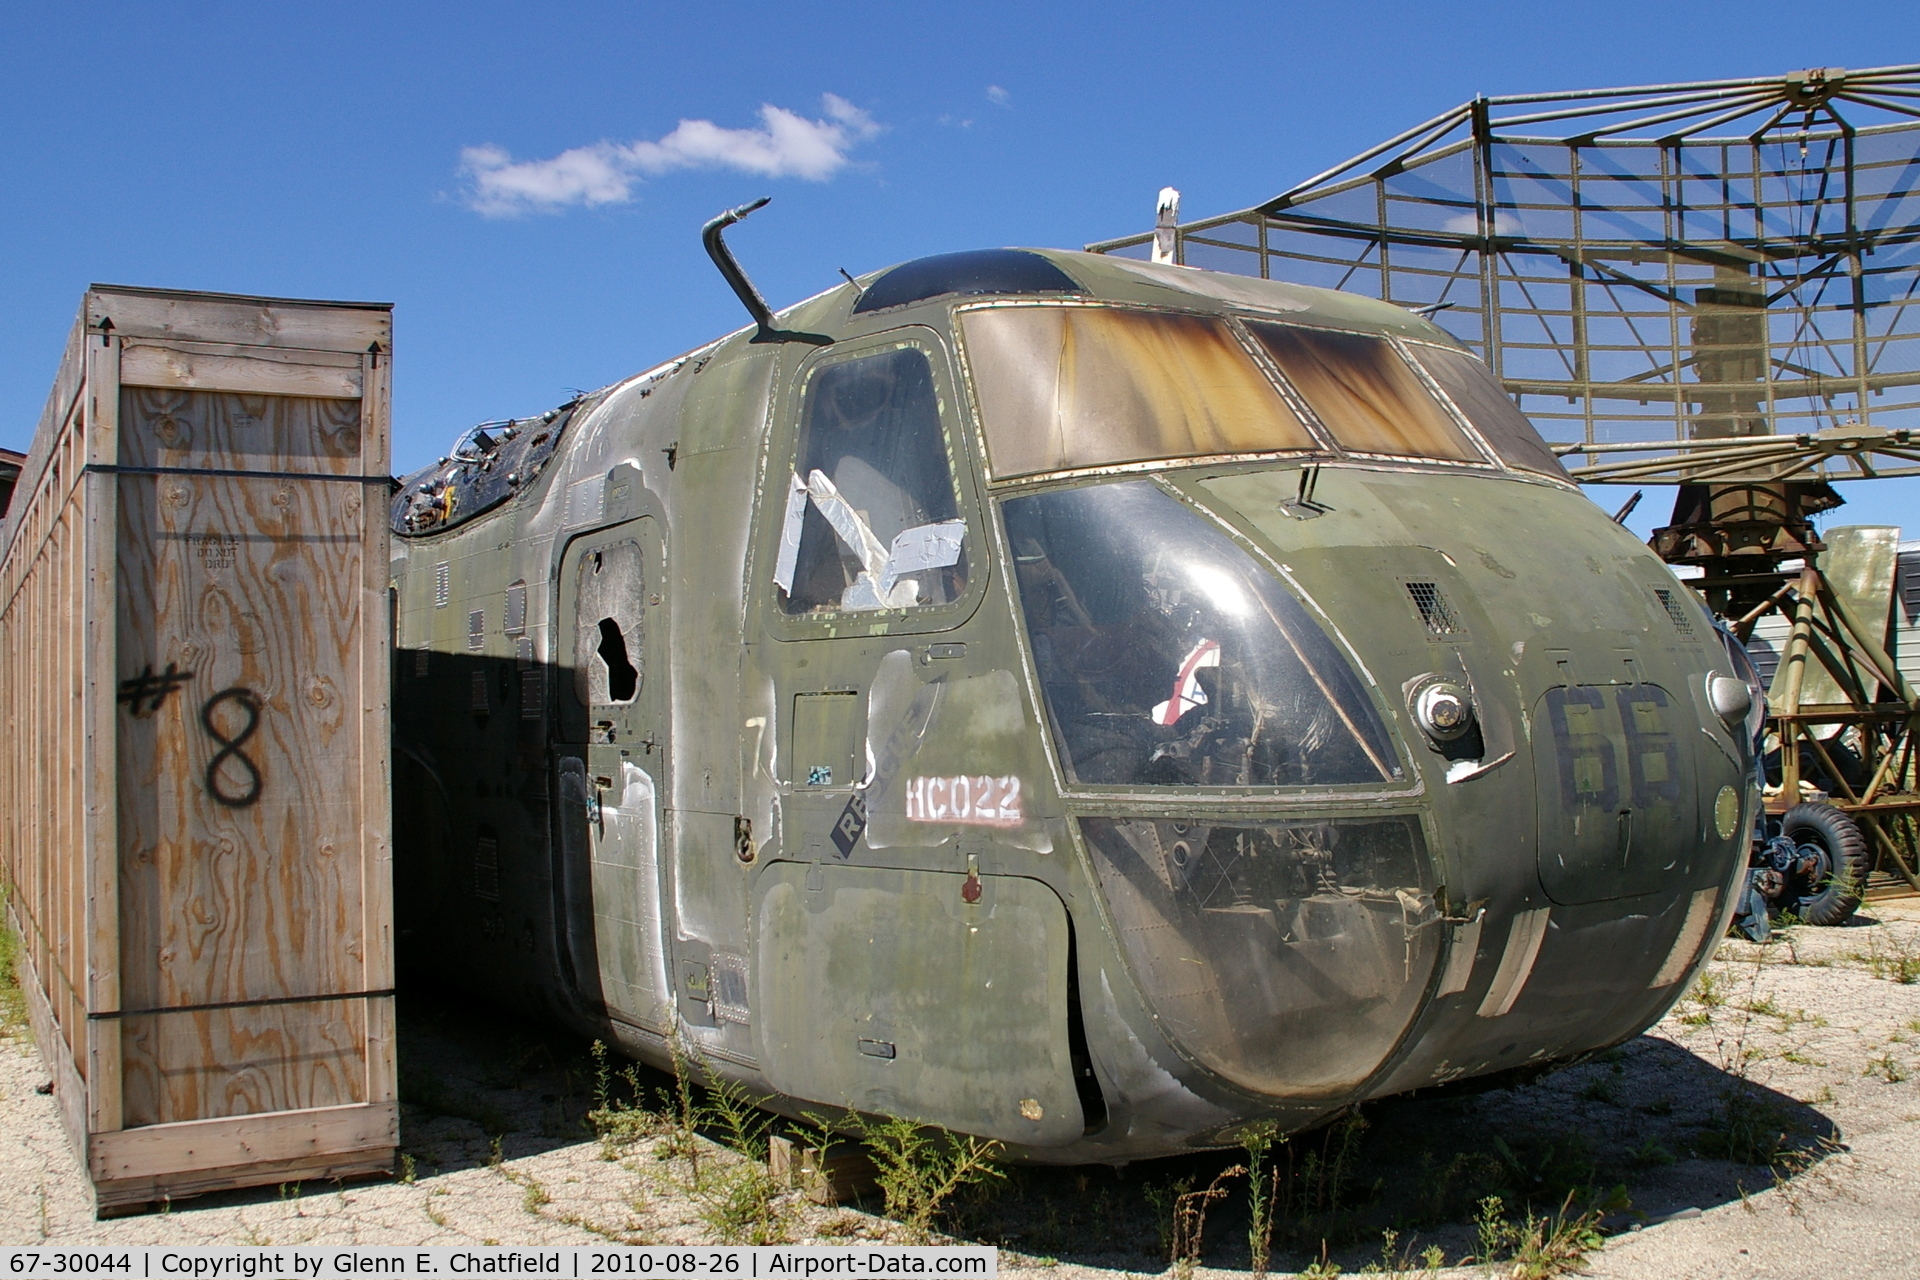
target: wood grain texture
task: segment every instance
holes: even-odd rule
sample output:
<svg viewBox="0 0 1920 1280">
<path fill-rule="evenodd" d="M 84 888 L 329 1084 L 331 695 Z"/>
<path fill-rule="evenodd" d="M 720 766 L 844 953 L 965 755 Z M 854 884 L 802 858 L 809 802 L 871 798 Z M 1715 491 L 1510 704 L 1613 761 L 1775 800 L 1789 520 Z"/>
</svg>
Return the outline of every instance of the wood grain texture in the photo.
<svg viewBox="0 0 1920 1280">
<path fill-rule="evenodd" d="M 357 399 L 217 392 L 202 390 L 127 386 L 122 392 L 118 463 L 123 466 L 265 471 L 338 475 L 360 475 L 362 405 Z"/>
<path fill-rule="evenodd" d="M 16 973 L 25 995 L 30 1027 L 52 1077 L 54 1100 L 64 1128 L 77 1151 L 87 1150 L 88 1122 L 87 1114 L 88 1092 L 86 1083 L 77 1070 L 73 1056 L 55 1049 L 49 1053 L 47 1046 L 59 1045 L 62 1032 L 56 1021 L 56 1014 L 47 997 L 49 986 L 33 965 L 31 955 L 18 956 Z M 19 915 L 9 907 L 10 922 L 18 933 L 21 927 Z"/>
<path fill-rule="evenodd" d="M 119 927 L 120 882 L 118 866 L 119 820 L 116 803 L 116 609 L 119 587 L 116 547 L 119 532 L 115 478 L 95 469 L 76 477 L 87 513 L 85 544 L 85 630 L 81 648 L 80 693 L 83 705 L 81 746 L 85 808 L 79 845 L 85 876 L 85 930 L 87 963 L 87 1004 L 90 1011 L 120 1008 Z M 80 439 L 74 442 L 73 461 L 91 468 L 112 463 L 119 455 L 120 401 L 118 343 L 103 338 L 88 345 L 88 370 Z M 113 1026 L 89 1020 L 86 1041 L 90 1128 L 98 1132 L 116 1129 L 122 1125 L 121 1059 Z"/>
<path fill-rule="evenodd" d="M 360 353 L 376 342 L 382 351 L 391 349 L 391 314 L 378 304 L 349 305 L 231 295 L 115 289 L 111 286 L 95 286 L 87 295 L 85 319 L 95 329 L 103 317 L 113 320 L 113 332 L 122 337 L 142 337 Z"/>
<path fill-rule="evenodd" d="M 358 995 L 392 986 L 388 765 L 386 487 L 360 481 L 386 472 L 390 318 L 384 310 L 105 290 L 88 295 L 0 543 L 0 720 L 15 748 L 0 758 L 0 876 L 19 935 L 36 1039 L 59 1083 L 61 1111 L 95 1174 L 101 1209 L 222 1186 L 386 1166 L 395 1140 L 392 998 Z"/>
<path fill-rule="evenodd" d="M 121 679 L 146 671 L 192 673 L 145 715 L 124 710 L 119 722 L 119 818 L 121 826 L 121 999 L 124 1008 L 139 1009 L 366 991 L 361 687 L 363 495 L 357 486 L 198 476 L 121 477 Z M 317 1006 L 279 1006 L 264 1023 L 233 1017 L 230 1030 L 208 1026 L 206 1070 L 184 1070 L 181 1015 L 167 1015 L 153 1031 L 125 1037 L 128 1125 L 273 1110 L 365 1098 L 364 1078 L 348 1090 L 312 1076 L 311 1060 L 324 1059 L 320 1077 L 338 1073 L 337 1037 L 317 1028 L 329 1016 Z M 244 1091 L 225 1086 L 221 1058 L 270 1028 L 288 1040 L 286 1073 L 251 1076 Z M 304 1017 L 317 1027 L 291 1030 Z"/>
<path fill-rule="evenodd" d="M 357 361 L 345 366 L 313 363 L 313 358 L 333 353 L 282 352 L 264 349 L 270 357 L 182 350 L 183 343 L 170 346 L 128 342 L 122 351 L 122 385 L 245 392 L 278 396 L 292 395 L 356 399 L 361 396 L 360 371 Z M 306 355 L 306 360 L 288 359 Z"/>
<path fill-rule="evenodd" d="M 89 1164 L 96 1179 L 140 1178 L 188 1168 L 218 1170 L 254 1163 L 333 1157 L 394 1144 L 397 1137 L 397 1107 L 391 1103 L 336 1107 L 317 1110 L 292 1121 L 261 1117 L 179 1123 L 96 1136 Z"/>
<path fill-rule="evenodd" d="M 394 1147 L 390 1144 L 331 1155 L 318 1155 L 283 1161 L 257 1161 L 211 1170 L 197 1168 L 128 1179 L 104 1180 L 94 1183 L 95 1217 L 105 1219 L 167 1209 L 176 1200 L 222 1190 L 279 1184 L 342 1182 L 395 1171 Z"/>
<path fill-rule="evenodd" d="M 344 1105 L 367 1101 L 367 999 L 359 999 L 126 1017 L 118 1020 L 125 1059 L 123 1085 L 126 1127 Z"/>
<path fill-rule="evenodd" d="M 394 622 L 390 582 L 388 510 L 384 490 L 363 490 L 360 533 L 364 570 L 360 587 L 361 615 L 366 619 L 357 647 L 359 682 L 359 787 L 362 798 L 362 929 L 367 942 L 362 977 L 367 990 L 389 990 L 395 983 L 395 956 L 391 829 L 391 703 Z M 391 359 L 381 353 L 364 354 L 361 440 L 363 470 L 376 458 L 384 471 L 389 450 Z M 366 1034 L 367 1100 L 397 1103 L 396 1015 L 393 999 L 368 1001 Z"/>
</svg>

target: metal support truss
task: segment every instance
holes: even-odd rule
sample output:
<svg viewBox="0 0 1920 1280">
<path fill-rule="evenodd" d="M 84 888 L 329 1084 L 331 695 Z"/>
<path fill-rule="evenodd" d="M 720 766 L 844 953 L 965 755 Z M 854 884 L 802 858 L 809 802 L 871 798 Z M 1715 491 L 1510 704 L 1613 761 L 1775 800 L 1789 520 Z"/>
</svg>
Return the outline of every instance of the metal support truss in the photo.
<svg viewBox="0 0 1920 1280">
<path fill-rule="evenodd" d="M 1424 310 L 1484 357 L 1549 441 L 1670 448 L 1673 442 L 1767 435 L 1816 438 L 1835 428 L 1920 429 L 1920 65 L 1862 71 L 1819 69 L 1760 79 L 1478 98 L 1433 118 L 1256 206 L 1175 228 L 1175 259 L 1188 265 L 1348 289 Z M 1811 480 L 1912 473 L 1907 455 L 1822 449 L 1793 478 Z M 1148 257 L 1152 233 L 1090 245 L 1092 250 Z M 1599 471 L 1586 479 L 1642 482 L 1635 472 Z M 1760 474 L 1774 474 L 1781 461 L 1768 453 Z"/>
<path fill-rule="evenodd" d="M 1767 696 L 1770 741 L 1777 744 L 1781 776 L 1778 791 L 1770 794 L 1769 809 L 1781 812 L 1799 800 L 1803 775 L 1812 770 L 1832 789 L 1830 800 L 1851 815 L 1895 873 L 1917 892 L 1920 884 L 1912 856 L 1920 796 L 1914 792 L 1916 735 L 1920 732 L 1920 700 L 1871 629 L 1860 622 L 1816 565 L 1809 563 L 1782 590 L 1732 623 L 1743 643 L 1761 618 L 1777 610 L 1791 618 L 1787 641 Z M 1840 690 L 1844 702 L 1821 705 L 1802 700 L 1815 663 Z"/>
<path fill-rule="evenodd" d="M 1655 534 L 1656 550 L 1705 574 L 1692 582 L 1745 640 L 1759 619 L 1778 610 L 1789 617 L 1789 645 L 1769 698 L 1769 739 L 1780 746 L 1781 786 L 1767 802 L 1776 812 L 1797 802 L 1807 772 L 1828 782 L 1832 800 L 1857 818 L 1889 869 L 1920 891 L 1920 763 L 1914 759 L 1920 700 L 1827 581 L 1808 513 L 1838 502 L 1821 482 L 1920 475 L 1920 65 L 1857 71 L 1815 69 L 1772 78 L 1474 98 L 1246 210 L 1158 230 L 1181 264 L 1361 292 L 1427 314 L 1484 357 L 1512 396 L 1584 482 L 1682 485 L 1674 525 Z M 1088 245 L 1094 251 L 1149 257 L 1153 233 Z M 1811 669 L 1822 700 L 1802 700 Z"/>
</svg>

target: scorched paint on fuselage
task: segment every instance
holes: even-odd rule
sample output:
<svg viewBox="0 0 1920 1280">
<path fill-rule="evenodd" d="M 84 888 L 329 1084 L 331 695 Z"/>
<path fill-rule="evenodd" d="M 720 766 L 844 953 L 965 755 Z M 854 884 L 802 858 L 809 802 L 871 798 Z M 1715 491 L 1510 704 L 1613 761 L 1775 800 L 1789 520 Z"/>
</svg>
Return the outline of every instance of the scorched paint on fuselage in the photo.
<svg viewBox="0 0 1920 1280">
<path fill-rule="evenodd" d="M 782 312 L 778 342 L 745 331 L 542 417 L 478 430 L 396 499 L 396 848 L 405 953 L 489 997 L 546 1010 L 661 1066 L 670 1041 L 783 1110 L 825 1105 L 896 1114 L 998 1139 L 1029 1159 L 1114 1162 L 1225 1142 L 1250 1119 L 1301 1127 L 1353 1101 L 1580 1055 L 1639 1033 L 1667 1008 L 1724 929 L 1754 807 L 1744 733 L 1712 712 L 1704 682 L 1735 675 L 1704 610 L 1651 553 L 1580 494 L 1483 368 L 1440 328 L 1396 308 L 1339 293 L 1075 253 L 998 250 L 908 262 Z"/>
</svg>

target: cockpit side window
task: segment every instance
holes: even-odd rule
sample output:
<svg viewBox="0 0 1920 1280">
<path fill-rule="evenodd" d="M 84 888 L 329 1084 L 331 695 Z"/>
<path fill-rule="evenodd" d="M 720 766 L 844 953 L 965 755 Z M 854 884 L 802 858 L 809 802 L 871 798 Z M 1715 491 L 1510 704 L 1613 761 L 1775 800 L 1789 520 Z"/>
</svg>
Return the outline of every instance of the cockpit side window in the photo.
<svg viewBox="0 0 1920 1280">
<path fill-rule="evenodd" d="M 903 609 L 947 604 L 963 595 L 967 578 L 966 535 L 942 428 L 939 398 L 927 352 L 919 346 L 902 346 L 817 367 L 805 386 L 795 464 L 790 474 L 775 574 L 784 612 L 794 615 Z"/>
<path fill-rule="evenodd" d="M 1502 388 L 1487 367 L 1468 353 L 1425 344 L 1409 344 L 1409 350 L 1464 416 L 1509 466 L 1565 480 L 1570 479 L 1561 462 Z"/>
<path fill-rule="evenodd" d="M 1342 448 L 1358 452 L 1476 462 L 1486 461 L 1464 431 L 1450 417 L 1392 345 L 1381 337 L 1248 320 L 1249 330 Z"/>
<path fill-rule="evenodd" d="M 1297 598 L 1277 578 L 1214 524 L 1151 481 L 1127 481 L 1008 498 L 1002 505 L 1031 649 L 1063 761 L 1077 783 L 1102 786 L 1303 787 L 1386 782 L 1402 773 L 1387 732 L 1354 668 Z"/>
<path fill-rule="evenodd" d="M 993 476 L 1002 479 L 1072 469 L 1175 458 L 1316 449 L 1317 443 L 1223 318 L 1107 307 L 1041 305 L 988 307 L 961 311 L 960 317 Z"/>
</svg>

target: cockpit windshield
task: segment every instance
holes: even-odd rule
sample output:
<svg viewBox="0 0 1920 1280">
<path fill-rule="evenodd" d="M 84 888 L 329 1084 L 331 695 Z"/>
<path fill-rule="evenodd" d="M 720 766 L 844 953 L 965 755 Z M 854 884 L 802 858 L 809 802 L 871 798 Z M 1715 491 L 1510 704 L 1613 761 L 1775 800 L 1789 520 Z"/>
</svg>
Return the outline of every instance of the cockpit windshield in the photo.
<svg viewBox="0 0 1920 1280">
<path fill-rule="evenodd" d="M 992 472 L 997 480 L 1067 469 L 1183 457 L 1314 449 L 1317 443 L 1223 318 L 1100 307 L 1036 305 L 995 307 L 961 312 Z"/>
<path fill-rule="evenodd" d="M 1354 670 L 1300 602 L 1225 532 L 1152 481 L 1129 481 L 1009 498 L 1003 506 L 1029 637 L 1063 761 L 1077 783 L 1108 786 L 1287 787 L 1380 783 L 1401 773 L 1387 734 Z"/>
<path fill-rule="evenodd" d="M 1506 466 L 1567 479 L 1557 460 L 1485 367 L 1465 352 L 1412 341 L 1403 346 L 1380 335 L 1265 320 L 1098 306 L 1037 303 L 966 308 L 958 313 L 994 480 L 1003 480 L 1096 467 L 1191 458 L 1312 451 L 1353 453 L 1486 464 L 1488 444 Z"/>
<path fill-rule="evenodd" d="M 1570 480 L 1564 466 L 1483 363 L 1463 351 L 1419 343 L 1409 343 L 1408 350 L 1507 465 L 1564 480 Z"/>
<path fill-rule="evenodd" d="M 1249 320 L 1250 331 L 1339 444 L 1350 451 L 1478 462 L 1484 457 L 1419 380 L 1413 370 L 1385 339 L 1371 335 Z"/>
</svg>

